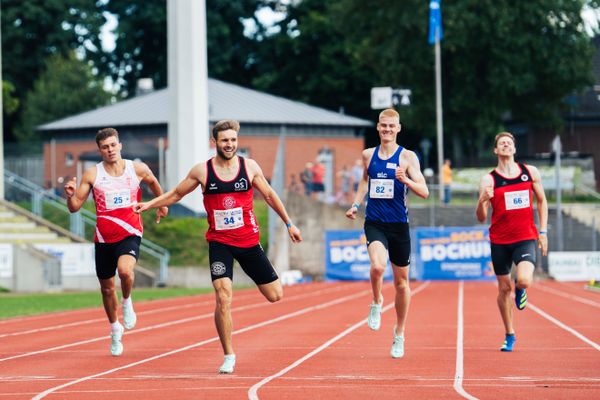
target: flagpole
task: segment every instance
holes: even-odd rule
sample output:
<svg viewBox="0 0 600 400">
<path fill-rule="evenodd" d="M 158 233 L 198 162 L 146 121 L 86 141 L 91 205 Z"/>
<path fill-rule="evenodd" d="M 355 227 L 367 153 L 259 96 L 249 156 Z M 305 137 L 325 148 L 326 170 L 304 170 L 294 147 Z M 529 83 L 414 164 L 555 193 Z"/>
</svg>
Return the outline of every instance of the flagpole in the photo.
<svg viewBox="0 0 600 400">
<path fill-rule="evenodd" d="M 444 160 L 443 131 L 442 91 L 441 84 L 441 55 L 440 42 L 439 27 L 436 27 L 435 36 L 435 73 L 436 95 L 436 110 L 437 132 L 437 142 L 438 164 L 438 174 L 439 198 L 441 203 L 444 199 L 444 195 L 442 177 L 442 171 Z"/>
</svg>

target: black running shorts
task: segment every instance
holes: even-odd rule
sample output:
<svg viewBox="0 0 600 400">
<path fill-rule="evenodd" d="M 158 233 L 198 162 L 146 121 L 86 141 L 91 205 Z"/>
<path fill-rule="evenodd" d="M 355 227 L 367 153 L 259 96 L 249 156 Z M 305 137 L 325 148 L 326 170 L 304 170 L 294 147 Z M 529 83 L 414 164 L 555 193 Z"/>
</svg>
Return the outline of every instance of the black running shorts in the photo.
<svg viewBox="0 0 600 400">
<path fill-rule="evenodd" d="M 233 260 L 237 260 L 243 270 L 257 285 L 268 284 L 278 279 L 278 276 L 260 244 L 249 248 L 244 248 L 233 246 L 211 241 L 209 244 L 209 256 L 211 279 L 214 280 L 227 277 L 233 281 Z"/>
<path fill-rule="evenodd" d="M 377 241 L 381 242 L 388 251 L 391 263 L 397 266 L 404 267 L 410 264 L 411 245 L 410 240 L 409 224 L 404 222 L 392 223 L 384 223 L 365 220 L 364 229 L 368 247 L 370 243 Z"/>
<path fill-rule="evenodd" d="M 96 274 L 99 279 L 108 279 L 114 277 L 118 266 L 118 260 L 121 255 L 129 255 L 135 258 L 137 262 L 139 255 L 139 250 L 141 241 L 141 237 L 137 236 L 130 236 L 118 242 L 110 243 L 95 243 L 95 254 Z"/>
<path fill-rule="evenodd" d="M 509 244 L 491 244 L 491 257 L 494 270 L 496 275 L 506 275 L 510 274 L 513 262 L 516 265 L 523 261 L 530 261 L 535 267 L 536 265 L 537 253 L 536 240 L 527 240 Z"/>
</svg>

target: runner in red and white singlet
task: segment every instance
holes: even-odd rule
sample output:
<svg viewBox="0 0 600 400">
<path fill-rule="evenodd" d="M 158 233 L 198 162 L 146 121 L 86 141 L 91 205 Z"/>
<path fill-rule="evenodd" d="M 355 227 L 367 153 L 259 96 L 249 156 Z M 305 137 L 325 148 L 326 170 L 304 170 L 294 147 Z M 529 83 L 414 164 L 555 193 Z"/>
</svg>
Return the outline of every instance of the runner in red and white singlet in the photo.
<svg viewBox="0 0 600 400">
<path fill-rule="evenodd" d="M 237 156 L 239 124 L 236 120 L 224 120 L 216 123 L 212 131 L 212 140 L 216 148 L 216 156 L 205 162 L 199 163 L 192 168 L 185 179 L 174 189 L 146 203 L 138 203 L 133 209 L 140 213 L 152 208 L 173 204 L 200 186 L 203 192 L 205 209 L 209 226 L 206 236 L 209 246 L 209 257 L 211 277 L 216 294 L 215 323 L 225 356 L 224 361 L 219 369 L 219 373 L 233 373 L 236 360 L 233 350 L 231 329 L 232 323 L 231 313 L 233 269 L 233 261 L 237 260 L 244 272 L 254 281 L 265 298 L 271 302 L 276 302 L 282 298 L 283 290 L 278 276 L 259 243 L 259 229 L 253 210 L 253 188 L 257 189 L 263 196 L 268 205 L 276 212 L 286 225 L 290 239 L 295 243 L 302 241 L 299 229 L 293 225 L 279 197 L 269 184 L 256 161 Z"/>
<path fill-rule="evenodd" d="M 95 203 L 97 218 L 94 238 L 96 273 L 100 283 L 102 298 L 106 314 L 111 325 L 111 355 L 120 356 L 123 352 L 122 337 L 124 329 L 133 329 L 137 320 L 131 297 L 134 277 L 134 268 L 138 258 L 141 239 L 143 230 L 141 216 L 135 213 L 131 207 L 141 199 L 140 183 L 145 182 L 156 196 L 163 194 L 160 184 L 146 164 L 122 159 L 121 155 L 122 145 L 119 141 L 118 132 L 112 128 L 100 129 L 96 135 L 96 141 L 102 161 L 84 172 L 79 188 L 75 177 L 68 181 L 64 187 L 67 198 L 67 204 L 70 211 L 75 212 L 80 209 L 92 192 Z M 122 293 L 123 325 L 120 324 L 117 313 L 118 301 L 115 286 L 115 274 L 118 270 Z M 166 207 L 157 211 L 157 222 L 169 212 Z"/>
<path fill-rule="evenodd" d="M 96 165 L 96 176 L 93 186 L 93 196 L 95 201 L 97 220 L 94 241 L 102 243 L 112 243 L 120 241 L 129 236 L 142 236 L 143 229 L 141 216 L 133 211 L 132 206 L 141 200 L 141 190 L 132 160 L 122 160 L 125 166 L 123 175 L 113 176 L 109 175 L 101 162 Z"/>
<path fill-rule="evenodd" d="M 514 136 L 506 131 L 496 135 L 494 151 L 498 158 L 498 165 L 492 172 L 483 176 L 480 183 L 479 198 L 476 211 L 477 218 L 482 224 L 486 221 L 490 204 L 492 208 L 490 235 L 492 264 L 498 281 L 498 293 L 497 302 L 505 330 L 505 339 L 500 351 L 511 352 L 516 339 L 513 323 L 513 308 L 510 294 L 512 290 L 510 275 L 512 264 L 516 264 L 515 295 L 516 307 L 520 310 L 524 309 L 527 303 L 526 289 L 531 285 L 537 258 L 536 242 L 543 255 L 547 255 L 547 231 L 548 207 L 539 171 L 534 166 L 516 163 L 514 159 L 516 149 Z M 533 201 L 534 195 L 536 199 L 540 227 L 539 234 L 534 224 Z"/>
</svg>

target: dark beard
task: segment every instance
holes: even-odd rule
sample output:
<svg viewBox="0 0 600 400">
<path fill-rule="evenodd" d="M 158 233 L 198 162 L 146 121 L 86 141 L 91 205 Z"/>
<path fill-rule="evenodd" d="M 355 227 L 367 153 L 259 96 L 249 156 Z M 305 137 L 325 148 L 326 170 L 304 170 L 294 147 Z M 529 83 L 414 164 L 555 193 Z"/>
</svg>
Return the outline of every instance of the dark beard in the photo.
<svg viewBox="0 0 600 400">
<path fill-rule="evenodd" d="M 234 151 L 232 155 L 229 157 L 227 157 L 225 153 L 221 150 L 218 148 L 216 148 L 217 155 L 221 158 L 225 160 L 231 160 L 236 155 L 237 151 Z"/>
</svg>

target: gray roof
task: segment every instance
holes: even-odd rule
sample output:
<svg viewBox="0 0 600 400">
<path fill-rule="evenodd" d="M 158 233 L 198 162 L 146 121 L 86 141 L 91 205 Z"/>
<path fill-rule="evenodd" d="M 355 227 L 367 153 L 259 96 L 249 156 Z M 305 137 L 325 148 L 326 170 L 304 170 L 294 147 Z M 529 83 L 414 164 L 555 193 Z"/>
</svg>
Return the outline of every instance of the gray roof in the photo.
<svg viewBox="0 0 600 400">
<path fill-rule="evenodd" d="M 336 126 L 353 127 L 369 127 L 373 125 L 370 121 L 334 112 L 306 104 L 209 78 L 208 82 L 209 120 L 215 122 L 224 119 L 235 119 L 243 123 L 270 124 Z M 167 124 L 169 116 L 169 100 L 168 89 L 163 89 L 151 93 L 48 123 L 38 126 L 39 130 L 56 130 L 86 128 L 94 128 L 100 126 L 121 126 Z"/>
</svg>

